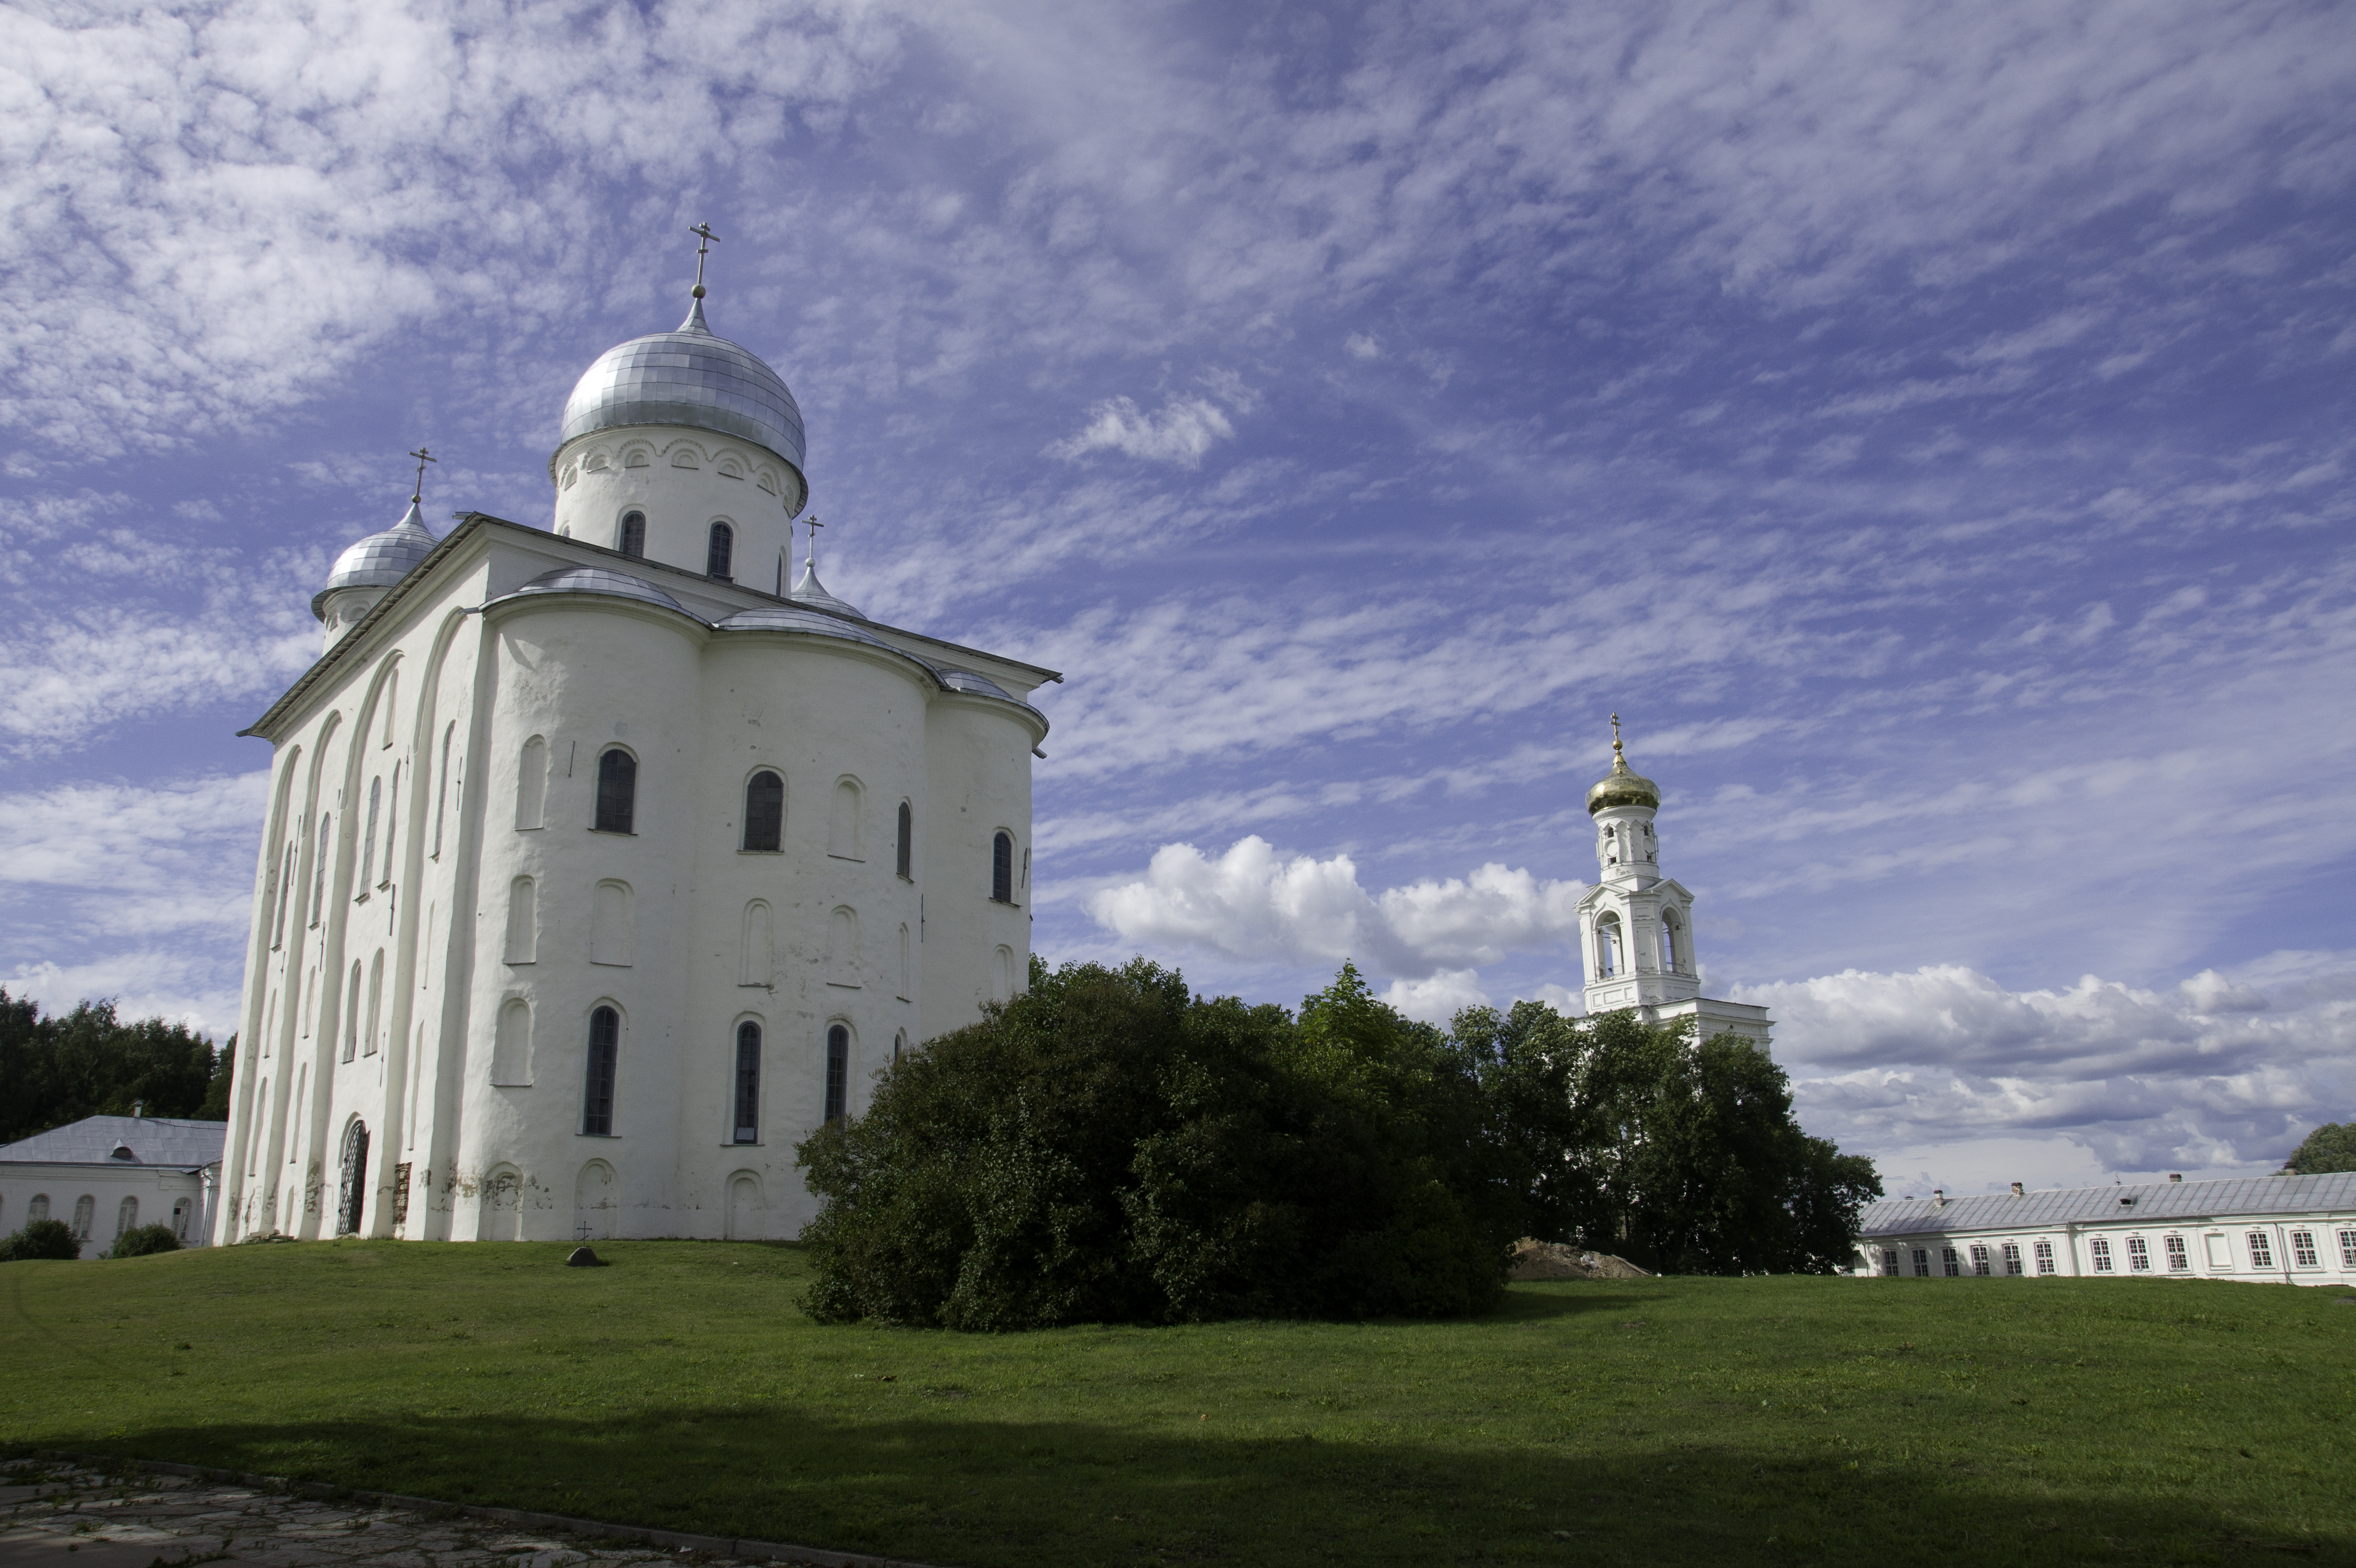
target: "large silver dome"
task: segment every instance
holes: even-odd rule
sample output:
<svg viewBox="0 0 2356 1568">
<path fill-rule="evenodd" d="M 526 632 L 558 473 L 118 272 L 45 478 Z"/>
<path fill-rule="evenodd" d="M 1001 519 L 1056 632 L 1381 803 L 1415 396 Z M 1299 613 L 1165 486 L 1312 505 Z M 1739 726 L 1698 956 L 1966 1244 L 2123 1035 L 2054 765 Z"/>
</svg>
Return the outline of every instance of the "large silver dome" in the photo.
<svg viewBox="0 0 2356 1568">
<path fill-rule="evenodd" d="M 367 537 L 348 547 L 336 561 L 325 585 L 312 599 L 313 615 L 324 620 L 327 597 L 338 590 L 352 587 L 390 587 L 400 583 L 434 547 L 438 542 L 423 522 L 419 502 L 413 499 L 407 512 L 393 528 Z"/>
<path fill-rule="evenodd" d="M 605 351 L 584 374 L 566 403 L 560 445 L 597 430 L 648 424 L 682 425 L 733 435 L 764 447 L 791 466 L 798 495 L 788 497 L 789 511 L 798 513 L 806 491 L 804 428 L 798 406 L 782 379 L 754 353 L 709 331 L 700 298 L 679 330 L 641 337 Z"/>
</svg>

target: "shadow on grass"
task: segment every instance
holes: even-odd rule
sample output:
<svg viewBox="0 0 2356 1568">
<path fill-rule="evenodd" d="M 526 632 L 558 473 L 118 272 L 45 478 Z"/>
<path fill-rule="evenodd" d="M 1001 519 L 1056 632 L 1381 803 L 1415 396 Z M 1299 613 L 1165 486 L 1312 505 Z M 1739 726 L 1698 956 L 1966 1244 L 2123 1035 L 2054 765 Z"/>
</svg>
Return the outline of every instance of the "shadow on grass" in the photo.
<svg viewBox="0 0 2356 1568">
<path fill-rule="evenodd" d="M 1651 1449 L 1590 1430 L 1553 1444 L 1507 1447 L 1288 1435 L 1229 1438 L 1194 1412 L 1173 1413 L 1161 1434 L 1089 1424 L 950 1416 L 964 1391 L 913 1383 L 877 1389 L 873 1419 L 821 1418 L 788 1405 L 616 1410 L 609 1417 L 419 1416 L 369 1422 L 202 1426 L 113 1434 L 79 1445 L 86 1451 L 190 1462 L 459 1501 L 526 1508 L 623 1522 L 986 1567 L 1188 1562 L 1424 1563 L 1436 1560 L 1658 1564 L 2222 1563 L 2348 1562 L 2351 1535 L 2301 1536 L 2192 1497 L 2094 1495 L 2040 1484 L 2029 1474 L 1746 1446 L 1735 1441 Z"/>
</svg>

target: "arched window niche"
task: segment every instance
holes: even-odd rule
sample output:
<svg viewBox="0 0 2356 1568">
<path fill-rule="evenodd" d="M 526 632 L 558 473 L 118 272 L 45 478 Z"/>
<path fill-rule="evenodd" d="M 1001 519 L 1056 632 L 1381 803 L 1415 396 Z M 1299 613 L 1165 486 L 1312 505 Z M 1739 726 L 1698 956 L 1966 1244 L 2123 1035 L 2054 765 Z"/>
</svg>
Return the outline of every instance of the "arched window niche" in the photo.
<svg viewBox="0 0 2356 1568">
<path fill-rule="evenodd" d="M 1003 904 L 1012 904 L 1013 889 L 1013 838 L 1009 832 L 1001 830 L 993 837 L 991 891 L 991 900 Z"/>
<path fill-rule="evenodd" d="M 631 510 L 623 514 L 619 521 L 616 547 L 624 555 L 633 558 L 644 558 L 647 519 L 642 511 Z M 628 467 L 645 467 L 644 454 L 633 453 Z"/>
<path fill-rule="evenodd" d="M 584 1135 L 613 1136 L 621 1021 L 617 1009 L 602 1004 L 591 1012 L 588 1047 L 586 1055 L 582 1129 Z"/>
<path fill-rule="evenodd" d="M 734 1143 L 741 1144 L 757 1144 L 762 1034 L 760 1023 L 749 1019 L 740 1022 L 735 1030 L 734 1090 Z"/>
<path fill-rule="evenodd" d="M 1665 972 L 1678 972 L 1685 968 L 1687 959 L 1685 941 L 1676 911 L 1665 909 L 1662 916 L 1660 936 L 1660 950 L 1661 966 Z"/>
<path fill-rule="evenodd" d="M 764 769 L 753 773 L 746 785 L 742 849 L 748 853 L 777 853 L 781 851 L 785 802 L 785 784 L 781 776 L 773 770 Z"/>
<path fill-rule="evenodd" d="M 707 553 L 707 576 L 719 581 L 732 581 L 734 529 L 725 521 L 713 521 L 709 528 Z"/>
<path fill-rule="evenodd" d="M 543 825 L 548 777 L 548 746 L 544 736 L 533 736 L 524 743 L 519 756 L 516 807 L 515 826 L 519 831 L 540 830 Z"/>
<path fill-rule="evenodd" d="M 826 1037 L 826 1060 L 824 1088 L 824 1121 L 830 1125 L 846 1115 L 849 1073 L 850 1031 L 844 1024 L 835 1023 L 829 1026 Z"/>
<path fill-rule="evenodd" d="M 599 757 L 594 831 L 624 834 L 634 833 L 635 800 L 637 764 L 634 756 L 621 746 L 611 746 Z"/>
<path fill-rule="evenodd" d="M 913 810 L 910 802 L 903 800 L 897 809 L 895 864 L 896 875 L 902 878 L 913 881 Z"/>
<path fill-rule="evenodd" d="M 856 861 L 863 858 L 863 791 L 858 780 L 845 776 L 836 784 L 829 822 L 829 854 L 830 857 Z"/>
<path fill-rule="evenodd" d="M 1622 926 L 1616 914 L 1608 914 L 1598 920 L 1595 929 L 1595 963 L 1597 977 L 1601 979 L 1613 978 L 1622 973 L 1624 966 Z"/>
</svg>

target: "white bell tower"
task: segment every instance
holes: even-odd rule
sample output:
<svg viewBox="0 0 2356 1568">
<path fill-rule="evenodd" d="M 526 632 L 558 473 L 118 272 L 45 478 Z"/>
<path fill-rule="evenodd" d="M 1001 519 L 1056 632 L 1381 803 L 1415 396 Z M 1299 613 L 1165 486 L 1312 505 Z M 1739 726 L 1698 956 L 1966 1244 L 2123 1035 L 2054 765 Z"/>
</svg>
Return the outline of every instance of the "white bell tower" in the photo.
<svg viewBox="0 0 2356 1568">
<path fill-rule="evenodd" d="M 1661 874 L 1655 817 L 1661 800 L 1658 785 L 1627 768 L 1617 714 L 1613 714 L 1612 770 L 1588 791 L 1587 807 L 1597 827 L 1598 882 L 1580 902 L 1585 1009 L 1590 1015 L 1632 1008 L 1646 1023 L 1671 1023 L 1697 1017 L 1700 1038 L 1730 1030 L 1766 1046 L 1772 1026 L 1764 1007 L 1703 999 L 1693 935 L 1693 893 Z"/>
</svg>

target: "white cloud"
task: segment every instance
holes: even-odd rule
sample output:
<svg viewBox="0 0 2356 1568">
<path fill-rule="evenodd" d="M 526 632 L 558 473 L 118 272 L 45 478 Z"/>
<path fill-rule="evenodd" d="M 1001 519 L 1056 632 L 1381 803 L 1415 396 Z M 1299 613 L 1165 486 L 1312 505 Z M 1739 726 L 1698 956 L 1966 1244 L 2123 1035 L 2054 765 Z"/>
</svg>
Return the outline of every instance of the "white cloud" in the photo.
<svg viewBox="0 0 2356 1568">
<path fill-rule="evenodd" d="M 117 996 L 125 1017 L 161 1015 L 224 1034 L 234 1027 L 252 881 L 269 775 L 258 772 L 155 785 L 79 783 L 0 797 L 0 950 L 14 955 L 6 988 L 60 1012 L 87 998 Z"/>
<path fill-rule="evenodd" d="M 1048 455 L 1070 461 L 1098 450 L 1113 450 L 1141 459 L 1194 467 L 1216 442 L 1233 437 L 1233 427 L 1223 410 L 1207 399 L 1194 397 L 1173 400 L 1151 414 L 1141 413 L 1135 403 L 1125 396 L 1099 402 L 1091 409 L 1088 422 L 1078 433 L 1046 448 Z"/>
<path fill-rule="evenodd" d="M 1251 834 L 1214 860 L 1190 843 L 1167 843 L 1154 854 L 1144 878 L 1101 889 L 1087 899 L 1089 914 L 1127 940 L 1209 950 L 1242 960 L 1355 961 L 1373 973 L 1424 983 L 1418 997 L 1465 992 L 1473 983 L 1469 966 L 1443 984 L 1442 970 L 1498 961 L 1505 953 L 1560 944 L 1574 937 L 1580 883 L 1541 881 L 1527 871 L 1492 863 L 1462 878 L 1427 879 L 1370 894 L 1360 884 L 1350 855 L 1282 857 L 1268 841 Z"/>
<path fill-rule="evenodd" d="M 1888 1152 L 1904 1166 L 1976 1183 L 1987 1141 L 2042 1137 L 2044 1174 L 2009 1179 L 2075 1179 L 2089 1164 L 2112 1172 L 2244 1172 L 2273 1168 L 2310 1126 L 2356 1111 L 2356 953 L 2283 952 L 2230 976 L 2209 969 L 2165 990 L 2144 990 L 2087 975 L 2069 988 L 2015 992 L 1966 967 L 1943 964 L 1904 973 L 1845 972 L 1804 981 L 1734 988 L 1733 999 L 1767 1005 L 1776 1018 L 1776 1051 L 1792 1071 L 1806 1122 L 1848 1148 Z"/>
<path fill-rule="evenodd" d="M 1407 1016 L 1444 1026 L 1463 1008 L 1488 1004 L 1490 997 L 1479 985 L 1475 969 L 1442 970 L 1423 980 L 1395 980 L 1381 995 L 1383 1000 Z"/>
</svg>

